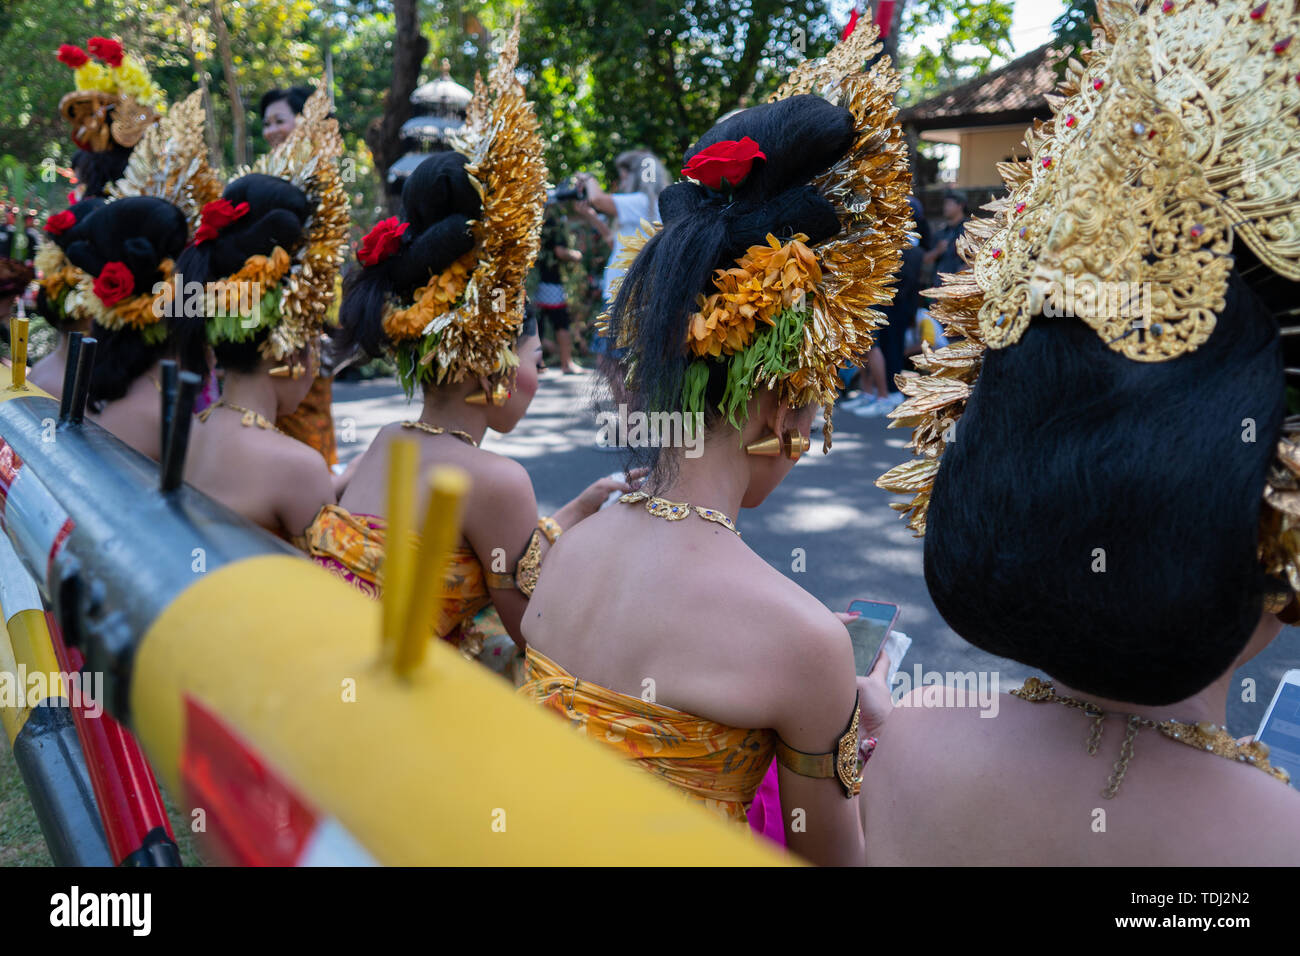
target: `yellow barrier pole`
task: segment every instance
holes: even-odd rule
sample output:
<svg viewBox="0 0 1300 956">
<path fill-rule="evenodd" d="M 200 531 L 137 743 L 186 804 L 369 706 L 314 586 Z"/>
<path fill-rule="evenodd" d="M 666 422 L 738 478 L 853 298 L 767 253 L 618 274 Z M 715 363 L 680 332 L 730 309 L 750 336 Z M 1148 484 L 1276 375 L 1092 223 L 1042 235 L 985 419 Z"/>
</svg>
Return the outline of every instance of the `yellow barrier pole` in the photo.
<svg viewBox="0 0 1300 956">
<path fill-rule="evenodd" d="M 29 320 L 25 318 L 13 318 L 10 324 L 10 348 L 12 364 L 12 382 L 9 387 L 14 390 L 26 390 L 26 367 L 28 347 L 29 327 Z"/>
<path fill-rule="evenodd" d="M 430 623 L 438 612 L 443 593 L 442 583 L 447 563 L 460 535 L 461 517 L 469 485 L 468 475 L 460 469 L 452 467 L 434 468 L 427 480 L 430 491 L 419 547 L 415 559 L 415 571 L 402 638 L 394 663 L 396 674 L 406 675 L 420 665 L 431 640 Z"/>
<path fill-rule="evenodd" d="M 419 451 L 416 442 L 406 439 L 395 439 L 390 443 L 387 497 L 388 505 L 386 543 L 382 582 L 381 658 L 386 662 L 394 660 L 402 640 L 415 562 L 411 538 L 415 521 L 415 496 Z"/>
</svg>

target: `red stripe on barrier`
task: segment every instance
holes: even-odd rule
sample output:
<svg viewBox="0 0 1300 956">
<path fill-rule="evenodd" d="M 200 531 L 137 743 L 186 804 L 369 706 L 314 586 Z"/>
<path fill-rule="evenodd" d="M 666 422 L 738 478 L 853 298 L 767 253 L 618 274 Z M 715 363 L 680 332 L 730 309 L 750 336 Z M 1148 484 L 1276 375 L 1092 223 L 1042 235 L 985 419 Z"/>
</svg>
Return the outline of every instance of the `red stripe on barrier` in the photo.
<svg viewBox="0 0 1300 956">
<path fill-rule="evenodd" d="M 163 827 L 169 839 L 174 842 L 174 836 L 156 780 L 139 744 L 132 734 L 106 712 L 92 717 L 93 709 L 85 700 L 85 683 L 79 705 L 71 708 L 114 864 L 118 865 L 142 847 L 148 834 L 159 827 Z M 83 661 L 80 652 L 66 647 L 53 613 L 45 612 L 51 638 L 61 669 L 68 673 L 80 673 Z"/>
<path fill-rule="evenodd" d="M 46 577 L 47 582 L 51 581 L 55 559 L 75 526 L 75 523 L 71 517 L 67 517 L 62 523 L 51 544 L 47 558 Z"/>
<path fill-rule="evenodd" d="M 298 860 L 317 822 L 317 812 L 223 721 L 188 694 L 184 700 L 186 722 L 180 769 L 188 807 L 204 811 L 207 843 L 228 865 L 293 866 Z"/>
</svg>

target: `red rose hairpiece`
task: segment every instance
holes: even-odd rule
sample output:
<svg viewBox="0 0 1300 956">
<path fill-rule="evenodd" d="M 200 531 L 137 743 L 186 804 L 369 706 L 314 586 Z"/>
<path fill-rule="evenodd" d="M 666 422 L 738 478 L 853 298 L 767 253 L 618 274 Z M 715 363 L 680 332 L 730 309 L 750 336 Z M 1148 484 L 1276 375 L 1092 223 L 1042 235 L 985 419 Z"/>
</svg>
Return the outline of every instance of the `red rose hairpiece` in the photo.
<svg viewBox="0 0 1300 956">
<path fill-rule="evenodd" d="M 221 230 L 248 213 L 250 204 L 241 201 L 237 206 L 225 199 L 218 199 L 204 205 L 201 212 L 201 223 L 195 234 L 194 244 L 198 245 L 217 237 Z"/>
<path fill-rule="evenodd" d="M 65 210 L 49 217 L 44 228 L 46 232 L 52 235 L 59 235 L 69 229 L 76 224 L 77 220 L 75 214 L 70 210 Z"/>
<path fill-rule="evenodd" d="M 400 221 L 397 217 L 391 217 L 377 223 L 365 236 L 357 253 L 358 260 L 365 266 L 375 266 L 387 259 L 400 248 L 401 238 L 408 228 L 410 223 Z"/>
<path fill-rule="evenodd" d="M 89 40 L 87 45 L 91 54 L 109 66 L 115 68 L 120 67 L 123 61 L 124 52 L 121 44 L 114 40 L 102 37 L 94 37 Z"/>
<path fill-rule="evenodd" d="M 89 61 L 89 55 L 79 47 L 71 44 L 61 44 L 56 56 L 59 62 L 75 70 L 79 68 Z"/>
<path fill-rule="evenodd" d="M 105 306 L 110 308 L 131 295 L 134 290 L 134 279 L 129 269 L 123 262 L 115 261 L 106 264 L 93 284 L 93 291 Z"/>
<path fill-rule="evenodd" d="M 697 152 L 681 171 L 683 175 L 705 187 L 714 190 L 734 190 L 748 177 L 755 161 L 767 158 L 755 141 L 747 136 L 738 141 L 721 141 Z"/>
</svg>

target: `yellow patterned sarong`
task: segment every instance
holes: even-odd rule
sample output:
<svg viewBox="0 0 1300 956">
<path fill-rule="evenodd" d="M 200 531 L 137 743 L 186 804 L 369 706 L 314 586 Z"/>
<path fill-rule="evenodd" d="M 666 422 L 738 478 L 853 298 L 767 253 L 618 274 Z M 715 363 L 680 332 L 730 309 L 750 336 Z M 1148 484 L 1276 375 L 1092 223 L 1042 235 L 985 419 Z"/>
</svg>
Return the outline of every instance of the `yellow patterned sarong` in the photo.
<svg viewBox="0 0 1300 956">
<path fill-rule="evenodd" d="M 433 635 L 457 647 L 467 657 L 474 658 L 508 677 L 519 651 L 492 606 L 481 564 L 470 547 L 453 549 L 442 583 L 442 594 L 437 616 L 430 624 Z M 381 596 L 386 520 L 376 516 L 351 513 L 337 505 L 325 505 L 305 532 L 307 552 L 317 564 L 374 600 Z"/>
<path fill-rule="evenodd" d="M 747 810 L 773 758 L 776 736 L 774 730 L 735 728 L 579 680 L 532 647 L 526 651 L 524 681 L 518 693 L 568 718 L 576 731 L 607 746 L 729 821 L 745 824 Z"/>
</svg>

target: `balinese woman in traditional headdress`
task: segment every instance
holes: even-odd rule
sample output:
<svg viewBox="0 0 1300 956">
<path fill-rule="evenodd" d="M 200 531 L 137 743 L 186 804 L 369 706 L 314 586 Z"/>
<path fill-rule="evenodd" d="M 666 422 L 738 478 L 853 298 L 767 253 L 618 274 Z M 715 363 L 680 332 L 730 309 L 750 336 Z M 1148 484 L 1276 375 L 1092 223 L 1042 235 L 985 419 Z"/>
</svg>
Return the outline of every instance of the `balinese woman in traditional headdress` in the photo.
<svg viewBox="0 0 1300 956">
<path fill-rule="evenodd" d="M 602 479 L 552 516 L 540 518 L 530 476 L 518 462 L 478 447 L 488 429 L 508 433 L 524 414 L 536 390 L 540 344 L 535 325 L 524 321 L 525 279 L 536 256 L 545 198 L 546 174 L 535 117 L 513 72 L 518 44 L 517 24 L 486 85 L 479 83 L 457 149 L 426 158 L 403 187 L 404 217 L 384 220 L 369 233 L 357 255 L 363 267 L 346 281 L 341 317 L 341 344 L 392 355 L 407 394 L 423 396 L 419 418 L 385 426 L 359 462 L 338 507 L 326 508 L 309 531 L 309 546 L 319 562 L 373 597 L 379 595 L 385 541 L 386 475 L 390 441 L 401 438 L 418 442 L 421 468 L 446 463 L 463 468 L 473 480 L 463 519 L 464 540 L 451 559 L 439 620 L 430 623 L 432 632 L 501 673 L 510 674 L 522 643 L 520 623 L 541 556 L 558 535 L 598 507 L 611 491 L 628 485 Z"/>
<path fill-rule="evenodd" d="M 869 864 L 1289 866 L 1300 861 L 1300 795 L 1285 785 L 1284 762 L 1300 770 L 1300 755 L 1238 739 L 1225 728 L 1229 697 L 1244 693 L 1233 672 L 1263 650 L 1296 615 L 1300 580 L 1300 461 L 1294 388 L 1300 257 L 1293 221 L 1300 202 L 1300 146 L 1282 131 L 1297 128 L 1300 14 L 1295 3 L 1220 2 L 1101 6 L 1094 53 L 1071 68 L 1050 122 L 1027 133 L 1028 160 L 1005 166 L 1007 193 L 992 217 L 968 223 L 971 270 L 945 277 L 934 312 L 961 341 L 923 356 L 901 383 L 908 400 L 892 413 L 924 458 L 892 469 L 877 484 L 913 496 L 911 526 L 925 537 L 925 578 L 936 607 L 954 631 L 982 650 L 1041 670 L 1007 698 L 927 701 L 933 688 L 914 690 L 883 731 L 863 792 Z M 1262 686 L 1242 712 L 1254 728 L 1273 690 Z"/>
<path fill-rule="evenodd" d="M 58 333 L 58 346 L 33 366 L 30 375 L 32 382 L 56 398 L 61 396 L 70 332 L 90 333 L 91 315 L 84 309 L 67 310 L 67 298 L 83 275 L 66 257 L 66 248 L 82 236 L 85 219 L 105 202 L 108 187 L 124 175 L 133 149 L 166 109 L 163 94 L 137 59 L 125 53 L 116 41 L 97 36 L 88 42 L 89 52 L 69 43 L 59 47 L 58 60 L 73 70 L 76 89 L 63 96 L 58 108 L 70 126 L 71 137 L 78 150 L 71 162 L 79 178 L 77 191 L 83 198 L 48 218 L 36 260 L 41 290 L 37 300 L 37 311 Z"/>
<path fill-rule="evenodd" d="M 201 93 L 194 92 L 147 131 L 134 150 L 125 174 L 113 186 L 114 197 L 75 225 L 75 238 L 66 245 L 66 261 L 82 273 L 75 286 L 63 295 L 61 308 L 66 314 L 91 316 L 90 334 L 98 341 L 88 392 L 88 416 L 135 449 L 156 460 L 161 459 L 161 360 L 178 359 L 187 367 L 204 368 L 202 352 L 179 354 L 165 318 L 172 308 L 174 263 L 198 223 L 200 205 L 218 193 L 220 182 L 207 165 Z"/>
<path fill-rule="evenodd" d="M 835 400 L 837 368 L 866 352 L 883 317 L 871 307 L 887 302 L 909 225 L 907 151 L 891 102 L 900 80 L 886 59 L 864 73 L 861 64 L 879 50 L 873 29 L 861 27 L 825 59 L 797 69 L 771 103 L 751 108 L 714 126 L 685 155 L 685 181 L 669 186 L 658 199 L 663 224 L 634 256 L 609 313 L 610 333 L 625 352 L 631 412 L 681 419 L 683 429 L 703 429 L 703 454 L 688 456 L 681 447 L 648 448 L 653 470 L 645 485 L 561 539 L 547 559 L 524 624 L 527 652 L 525 694 L 723 818 L 744 826 L 748 807 L 775 756 L 789 848 L 816 863 L 860 863 L 863 840 L 857 809 L 860 737 L 877 728 L 890 704 L 882 673 L 857 679 L 849 634 L 837 616 L 747 546 L 737 521 L 740 509 L 758 507 L 806 451 L 814 410 Z"/>
<path fill-rule="evenodd" d="M 61 45 L 58 52 L 59 61 L 74 70 L 76 89 L 63 97 L 59 104 L 59 111 L 71 126 L 72 140 L 79 149 L 71 164 L 79 179 L 78 188 L 81 198 L 104 196 L 108 187 L 124 175 L 133 149 L 165 110 L 164 95 L 137 58 L 125 53 L 120 43 L 110 38 L 94 37 L 87 44 L 88 51 L 69 43 Z"/>
<path fill-rule="evenodd" d="M 274 421 L 298 407 L 314 380 L 321 329 L 331 301 L 347 229 L 348 203 L 336 168 L 342 145 L 324 93 L 319 93 L 306 105 L 304 117 L 292 134 L 248 173 L 229 184 L 219 200 L 206 205 L 195 239 L 177 263 L 177 274 L 204 291 L 202 309 L 177 310 L 174 322 L 178 341 L 191 350 L 210 345 L 224 373 L 221 398 L 201 414 L 193 429 L 184 477 L 195 487 L 272 532 L 297 543 L 320 508 L 335 501 L 332 476 L 318 452 L 280 432 Z"/>
</svg>

